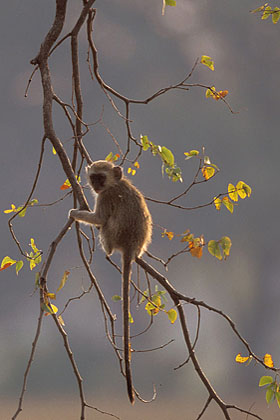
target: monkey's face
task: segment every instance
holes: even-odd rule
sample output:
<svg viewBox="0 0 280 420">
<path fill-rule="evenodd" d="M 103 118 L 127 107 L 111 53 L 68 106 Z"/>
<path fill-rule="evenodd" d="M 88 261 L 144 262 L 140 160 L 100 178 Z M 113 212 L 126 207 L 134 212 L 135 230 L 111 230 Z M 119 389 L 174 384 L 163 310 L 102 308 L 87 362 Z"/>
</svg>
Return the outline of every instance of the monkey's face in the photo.
<svg viewBox="0 0 280 420">
<path fill-rule="evenodd" d="M 106 175 L 103 173 L 91 173 L 89 177 L 90 178 L 90 182 L 93 188 L 96 193 L 100 193 L 101 191 L 105 189 L 106 185 Z"/>
<path fill-rule="evenodd" d="M 118 166 L 114 166 L 111 162 L 103 161 L 96 161 L 86 168 L 86 172 L 88 180 L 88 182 L 95 192 L 98 194 L 107 189 L 113 186 L 121 180 L 122 176 L 122 168 Z"/>
</svg>

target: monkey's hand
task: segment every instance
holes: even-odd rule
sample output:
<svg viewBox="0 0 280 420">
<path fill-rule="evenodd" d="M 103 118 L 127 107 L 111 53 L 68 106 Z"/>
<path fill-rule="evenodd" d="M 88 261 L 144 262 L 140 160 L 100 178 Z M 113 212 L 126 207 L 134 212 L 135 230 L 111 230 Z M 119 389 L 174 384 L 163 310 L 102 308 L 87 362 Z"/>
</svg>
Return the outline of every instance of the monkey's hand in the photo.
<svg viewBox="0 0 280 420">
<path fill-rule="evenodd" d="M 94 225 L 101 226 L 105 223 L 103 221 L 96 213 L 89 211 L 85 210 L 71 209 L 68 214 L 68 217 L 80 222 L 87 224 L 91 224 Z"/>
<path fill-rule="evenodd" d="M 77 219 L 79 212 L 79 210 L 77 209 L 71 209 L 70 211 L 69 209 L 68 218 L 73 218 L 75 220 Z"/>
</svg>

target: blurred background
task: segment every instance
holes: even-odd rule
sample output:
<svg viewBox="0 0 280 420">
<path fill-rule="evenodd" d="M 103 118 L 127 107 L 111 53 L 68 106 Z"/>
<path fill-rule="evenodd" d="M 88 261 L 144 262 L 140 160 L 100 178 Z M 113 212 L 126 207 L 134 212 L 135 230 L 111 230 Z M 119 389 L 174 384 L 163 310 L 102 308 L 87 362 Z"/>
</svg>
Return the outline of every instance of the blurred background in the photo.
<svg viewBox="0 0 280 420">
<path fill-rule="evenodd" d="M 162 1 L 96 0 L 97 15 L 94 26 L 94 38 L 99 52 L 100 72 L 107 83 L 130 98 L 144 99 L 159 89 L 181 81 L 190 71 L 197 57 L 206 54 L 215 60 L 215 72 L 202 65 L 198 66 L 189 82 L 216 86 L 216 90 L 229 90 L 228 100 L 235 115 L 221 102 L 205 98 L 205 91 L 197 86 L 188 91 L 171 91 L 147 105 L 132 106 L 131 111 L 133 135 L 145 134 L 156 144 L 164 145 L 173 151 L 186 185 L 191 183 L 197 167 L 195 159 L 184 161 L 184 152 L 204 147 L 212 162 L 220 167 L 220 173 L 210 181 L 194 188 L 180 203 L 187 207 L 209 202 L 214 196 L 227 190 L 227 185 L 242 180 L 252 187 L 252 197 L 237 204 L 232 215 L 223 207 L 219 213 L 213 206 L 187 212 L 148 202 L 155 225 L 150 252 L 164 259 L 181 248 L 180 240 L 161 238 L 161 226 L 178 234 L 188 229 L 197 236 L 204 234 L 206 241 L 228 235 L 233 243 L 230 257 L 221 263 L 205 251 L 201 260 L 186 254 L 175 259 L 169 266 L 168 279 L 181 292 L 223 310 L 233 319 L 240 332 L 259 356 L 270 352 L 276 365 L 280 364 L 279 303 L 279 213 L 280 199 L 277 185 L 279 161 L 279 68 L 280 62 L 279 27 L 249 12 L 260 5 L 253 0 L 242 2 L 203 0 L 199 1 L 177 0 L 177 7 L 167 7 L 165 16 L 161 15 Z M 140 350 L 161 346 L 173 338 L 174 343 L 156 352 L 136 353 L 133 359 L 134 384 L 146 400 L 152 397 L 154 383 L 158 393 L 157 401 L 147 405 L 136 403 L 135 407 L 130 407 L 116 357 L 105 335 L 103 317 L 97 295 L 93 292 L 70 304 L 63 316 L 70 342 L 83 378 L 88 402 L 103 410 L 109 410 L 124 419 L 150 417 L 190 419 L 199 413 L 208 397 L 190 364 L 173 371 L 187 356 L 178 321 L 172 326 L 164 314 L 158 314 L 149 332 L 133 341 L 133 348 Z M 30 60 L 35 57 L 54 17 L 55 1 L 42 2 L 13 0 L 2 5 L 0 18 L 1 50 L 1 175 L 0 218 L 1 228 L 0 257 L 22 258 L 10 235 L 4 210 L 24 203 L 32 185 L 38 162 L 42 134 L 42 94 L 38 72 L 34 77 L 26 99 L 23 94 L 32 70 Z M 1 272 L 0 289 L 0 419 L 8 419 L 15 412 L 25 370 L 35 332 L 39 312 L 38 295 L 34 293 L 35 274 L 26 263 L 17 278 L 13 267 Z M 267 372 L 253 363 L 247 367 L 235 364 L 236 353 L 246 355 L 246 351 L 223 320 L 212 313 L 202 311 L 200 336 L 196 351 L 203 369 L 223 399 L 247 409 L 251 407 L 267 420 L 280 419 L 280 412 L 275 403 L 267 409 L 264 390 L 258 388 L 259 378 Z M 51 318 L 46 316 L 29 378 L 22 419 L 46 419 L 79 419 L 79 402 L 76 383 L 59 334 Z M 85 107 L 84 121 L 92 123 L 103 117 L 103 124 L 95 124 L 84 140 L 93 159 L 103 159 L 109 152 L 118 153 L 104 124 L 118 140 L 123 150 L 126 146 L 125 127 L 97 84 L 91 80 L 88 69 L 86 36 L 84 29 L 80 36 L 81 76 Z M 73 200 L 69 198 L 54 205 L 30 208 L 24 219 L 16 218 L 14 228 L 24 249 L 28 251 L 31 237 L 46 256 L 49 245 L 65 222 Z M 79 257 L 73 229 L 59 246 L 48 278 L 49 290 L 55 292 L 65 269 L 70 271 L 69 280 L 54 303 L 61 310 L 68 299 L 78 295 L 89 285 Z M 145 151 L 133 181 L 147 197 L 166 200 L 183 191 L 184 186 L 162 177 L 160 161 Z M 34 195 L 41 205 L 51 203 L 63 195 L 59 188 L 66 179 L 59 162 L 47 143 L 39 183 Z M 71 103 L 71 68 L 68 39 L 51 57 L 50 64 L 55 92 L 66 102 Z M 119 273 L 105 261 L 103 252 L 98 247 L 92 266 L 108 300 L 115 294 L 121 294 Z M 54 119 L 56 132 L 70 154 L 73 144 L 62 110 L 54 105 Z M 150 323 L 143 306 L 134 305 L 132 335 L 140 332 Z M 68 1 L 67 20 L 63 36 L 72 28 L 80 12 L 80 2 Z M 194 338 L 198 316 L 193 308 L 186 306 L 187 319 Z M 224 418 L 215 404 L 203 417 L 210 420 Z M 117 329 L 121 333 L 120 304 L 112 302 L 112 310 L 118 317 Z M 105 418 L 101 414 L 89 411 L 87 419 Z M 233 411 L 233 419 L 246 418 Z M 153 265 L 164 274 L 164 268 Z"/>
</svg>

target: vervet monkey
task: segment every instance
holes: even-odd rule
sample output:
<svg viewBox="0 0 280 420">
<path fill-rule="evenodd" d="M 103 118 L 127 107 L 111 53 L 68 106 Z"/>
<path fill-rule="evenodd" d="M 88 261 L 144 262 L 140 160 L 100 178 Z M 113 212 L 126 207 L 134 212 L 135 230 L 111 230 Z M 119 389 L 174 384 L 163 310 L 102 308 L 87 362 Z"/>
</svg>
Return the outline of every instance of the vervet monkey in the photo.
<svg viewBox="0 0 280 420">
<path fill-rule="evenodd" d="M 134 395 L 130 363 L 130 329 L 129 324 L 130 302 L 130 288 L 131 266 L 134 259 L 140 256 L 146 249 L 151 240 L 152 230 L 152 219 L 143 196 L 138 190 L 123 174 L 122 168 L 110 162 L 100 160 L 93 163 L 86 168 L 86 172 L 88 183 L 92 189 L 97 195 L 95 205 L 94 212 L 73 209 L 69 211 L 69 216 L 78 221 L 95 225 L 99 230 L 100 241 L 105 253 L 109 256 L 116 250 L 120 251 L 122 255 L 122 269 L 123 325 L 123 343 L 124 351 L 125 371 L 128 395 L 132 405 L 134 402 Z"/>
</svg>

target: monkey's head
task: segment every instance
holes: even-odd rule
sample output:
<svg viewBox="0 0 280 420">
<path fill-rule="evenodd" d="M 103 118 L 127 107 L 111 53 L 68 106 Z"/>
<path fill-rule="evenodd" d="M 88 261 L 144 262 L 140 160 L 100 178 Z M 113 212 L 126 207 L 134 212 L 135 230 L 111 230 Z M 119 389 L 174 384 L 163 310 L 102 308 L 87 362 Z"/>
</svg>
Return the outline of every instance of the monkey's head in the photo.
<svg viewBox="0 0 280 420">
<path fill-rule="evenodd" d="M 107 161 L 102 160 L 91 163 L 93 164 L 86 167 L 86 173 L 88 180 L 89 185 L 93 188 L 96 193 L 100 193 L 108 188 L 114 186 L 121 179 L 123 175 L 122 168 L 118 166 L 114 166 L 114 164 Z"/>
</svg>

